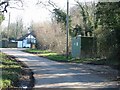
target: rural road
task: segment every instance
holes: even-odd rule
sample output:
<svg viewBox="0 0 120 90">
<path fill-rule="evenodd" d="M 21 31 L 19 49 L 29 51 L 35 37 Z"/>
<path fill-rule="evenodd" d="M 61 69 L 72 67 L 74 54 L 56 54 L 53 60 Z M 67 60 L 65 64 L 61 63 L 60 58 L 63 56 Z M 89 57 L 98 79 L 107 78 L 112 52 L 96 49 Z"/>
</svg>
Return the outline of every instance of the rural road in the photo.
<svg viewBox="0 0 120 90">
<path fill-rule="evenodd" d="M 35 80 L 35 88 L 112 88 L 116 87 L 117 83 L 112 81 L 107 80 L 105 77 L 101 77 L 93 73 L 89 70 L 89 67 L 87 67 L 83 64 L 78 64 L 80 65 L 68 63 L 62 63 L 49 60 L 45 58 L 39 57 L 32 54 L 27 53 L 23 52 L 18 49 L 7 49 L 3 48 L 5 49 L 1 49 L 2 52 L 7 54 L 10 55 L 14 56 L 18 59 L 26 64 L 33 71 Z"/>
</svg>

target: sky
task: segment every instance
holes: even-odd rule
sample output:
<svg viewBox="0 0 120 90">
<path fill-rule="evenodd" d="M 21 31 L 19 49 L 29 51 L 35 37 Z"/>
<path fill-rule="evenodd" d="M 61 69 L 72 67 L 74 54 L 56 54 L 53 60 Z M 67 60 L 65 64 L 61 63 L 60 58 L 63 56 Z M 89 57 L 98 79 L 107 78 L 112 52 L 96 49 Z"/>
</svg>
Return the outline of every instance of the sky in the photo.
<svg viewBox="0 0 120 90">
<path fill-rule="evenodd" d="M 37 5 L 35 4 L 39 1 L 37 0 L 23 0 L 25 1 L 24 4 L 25 2 L 24 10 L 12 9 L 8 9 L 8 13 L 3 14 L 5 15 L 5 19 L 2 24 L 3 26 L 7 26 L 8 25 L 9 13 L 10 11 L 10 23 L 16 22 L 16 20 L 22 18 L 22 19 L 24 23 L 24 25 L 28 25 L 32 22 L 43 22 L 49 20 L 50 20 L 51 14 L 52 13 L 48 11 L 50 10 L 48 10 L 42 5 Z M 67 0 L 50 0 L 53 1 L 55 3 L 56 3 L 57 6 L 65 10 L 66 10 L 67 4 L 66 5 L 67 1 Z M 69 5 L 70 7 L 74 6 L 75 2 L 74 0 L 69 0 Z M 94 1 L 92 0 L 77 0 L 82 2 L 84 1 L 88 2 L 90 1 Z M 45 3 L 47 1 L 45 0 L 40 0 Z M 48 7 L 48 8 L 52 10 L 52 8 Z"/>
</svg>

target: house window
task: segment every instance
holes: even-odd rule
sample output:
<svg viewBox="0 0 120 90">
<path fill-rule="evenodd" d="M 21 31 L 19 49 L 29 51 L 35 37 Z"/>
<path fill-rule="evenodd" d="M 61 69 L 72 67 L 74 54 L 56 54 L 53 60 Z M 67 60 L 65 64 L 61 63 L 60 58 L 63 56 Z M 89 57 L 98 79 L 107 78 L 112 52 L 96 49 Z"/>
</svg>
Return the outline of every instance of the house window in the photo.
<svg viewBox="0 0 120 90">
<path fill-rule="evenodd" d="M 27 44 L 30 44 L 31 42 L 30 38 L 27 38 Z"/>
<path fill-rule="evenodd" d="M 33 38 L 27 38 L 27 44 L 35 43 L 35 39 Z"/>
</svg>

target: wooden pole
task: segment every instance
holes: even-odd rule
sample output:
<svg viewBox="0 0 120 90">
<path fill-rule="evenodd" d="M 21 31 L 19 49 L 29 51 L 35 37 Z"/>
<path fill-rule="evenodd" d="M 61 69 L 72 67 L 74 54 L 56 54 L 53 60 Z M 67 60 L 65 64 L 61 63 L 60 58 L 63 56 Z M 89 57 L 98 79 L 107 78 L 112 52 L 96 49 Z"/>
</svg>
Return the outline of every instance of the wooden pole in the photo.
<svg viewBox="0 0 120 90">
<path fill-rule="evenodd" d="M 66 23 L 66 58 L 68 58 L 69 52 L 69 51 L 68 48 L 69 50 L 68 46 L 68 42 L 69 30 L 69 0 L 67 0 L 67 10 Z"/>
</svg>

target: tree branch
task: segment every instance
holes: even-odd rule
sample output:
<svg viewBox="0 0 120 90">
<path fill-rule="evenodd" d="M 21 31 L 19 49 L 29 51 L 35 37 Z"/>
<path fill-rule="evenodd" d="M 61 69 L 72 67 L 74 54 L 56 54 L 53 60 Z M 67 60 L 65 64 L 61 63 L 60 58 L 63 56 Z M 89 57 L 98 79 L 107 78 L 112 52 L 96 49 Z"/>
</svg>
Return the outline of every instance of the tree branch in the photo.
<svg viewBox="0 0 120 90">
<path fill-rule="evenodd" d="M 35 4 L 38 5 L 42 4 L 49 12 L 54 13 L 53 10 L 55 9 L 59 9 L 57 5 L 53 2 L 50 0 L 49 0 L 45 2 L 44 2 L 37 0 L 39 1 Z M 50 7 L 54 8 L 51 10 L 48 8 Z"/>
<path fill-rule="evenodd" d="M 4 4 L 4 6 L 3 10 L 0 11 L 3 12 L 7 12 L 7 8 L 9 5 L 9 3 L 5 1 L 0 3 L 0 7 L 3 7 Z"/>
<path fill-rule="evenodd" d="M 56 4 L 50 0 L 48 2 L 52 7 L 57 8 L 58 8 Z"/>
<path fill-rule="evenodd" d="M 20 9 L 11 5 L 12 4 L 19 6 L 17 7 L 23 7 L 23 1 L 21 0 L 5 0 L 1 2 L 0 3 L 0 11 L 3 12 L 7 12 L 7 7 L 10 6 L 8 7 L 13 8 Z M 17 3 L 21 3 L 21 6 L 19 4 Z M 21 8 L 20 10 L 22 10 Z"/>
</svg>

